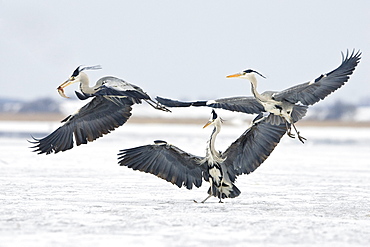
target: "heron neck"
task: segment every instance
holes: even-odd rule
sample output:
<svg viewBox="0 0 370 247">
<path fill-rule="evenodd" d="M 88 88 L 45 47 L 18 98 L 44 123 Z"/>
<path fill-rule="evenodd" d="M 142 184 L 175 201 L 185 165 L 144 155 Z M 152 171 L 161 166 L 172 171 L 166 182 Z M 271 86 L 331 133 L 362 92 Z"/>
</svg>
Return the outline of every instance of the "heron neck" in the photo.
<svg viewBox="0 0 370 247">
<path fill-rule="evenodd" d="M 251 89 L 252 93 L 256 99 L 263 101 L 263 96 L 257 92 L 257 80 L 254 75 L 249 78 L 251 85 Z"/>
<path fill-rule="evenodd" d="M 221 129 L 221 125 L 220 121 L 217 121 L 215 124 L 215 126 L 212 133 L 208 143 L 208 147 L 207 150 L 209 152 L 207 156 L 209 155 L 211 157 L 219 157 L 219 153 L 216 151 L 215 146 L 215 141 L 216 137 L 220 131 Z"/>
<path fill-rule="evenodd" d="M 80 90 L 84 93 L 89 94 L 93 94 L 95 92 L 94 88 L 90 87 L 89 84 L 89 79 L 86 73 L 82 72 L 80 72 Z"/>
</svg>

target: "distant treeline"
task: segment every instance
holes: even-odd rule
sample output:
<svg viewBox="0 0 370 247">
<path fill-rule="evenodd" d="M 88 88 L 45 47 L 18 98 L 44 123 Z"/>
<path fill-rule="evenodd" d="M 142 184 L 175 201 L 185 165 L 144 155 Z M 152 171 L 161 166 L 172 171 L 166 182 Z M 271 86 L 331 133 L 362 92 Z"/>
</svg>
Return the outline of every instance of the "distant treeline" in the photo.
<svg viewBox="0 0 370 247">
<path fill-rule="evenodd" d="M 0 112 L 3 113 L 61 113 L 61 110 L 60 103 L 50 98 L 42 98 L 36 100 L 28 101 L 10 100 L 4 99 L 0 99 Z"/>
<path fill-rule="evenodd" d="M 339 100 L 329 105 L 315 106 L 310 108 L 307 115 L 305 119 L 310 120 L 351 120 L 352 117 L 355 116 L 357 109 L 364 106 L 370 106 L 370 98 L 367 102 L 363 101 L 359 104 L 353 104 L 349 103 Z M 0 113 L 62 113 L 62 107 L 61 103 L 51 98 L 43 98 L 35 100 L 29 101 L 24 101 L 4 99 L 0 99 Z"/>
</svg>

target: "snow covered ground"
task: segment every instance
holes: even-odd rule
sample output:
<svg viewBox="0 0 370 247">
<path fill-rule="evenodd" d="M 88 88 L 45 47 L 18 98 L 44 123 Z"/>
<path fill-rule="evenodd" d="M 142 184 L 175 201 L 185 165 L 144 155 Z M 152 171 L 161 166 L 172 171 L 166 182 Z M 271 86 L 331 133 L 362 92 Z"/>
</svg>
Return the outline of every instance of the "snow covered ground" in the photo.
<svg viewBox="0 0 370 247">
<path fill-rule="evenodd" d="M 370 246 L 370 128 L 326 128 L 300 127 L 301 134 L 309 140 L 304 144 L 285 136 L 268 160 L 252 174 L 240 176 L 236 184 L 242 192 L 236 199 L 225 199 L 222 205 L 213 197 L 204 204 L 195 204 L 192 199 L 201 200 L 207 196 L 208 184 L 204 183 L 201 188 L 191 190 L 181 189 L 152 175 L 117 166 L 117 154 L 120 149 L 147 144 L 157 139 L 162 139 L 194 154 L 203 155 L 207 139 L 212 129 L 203 129 L 197 125 L 127 124 L 101 139 L 59 154 L 39 155 L 33 153 L 27 140 L 30 134 L 40 138 L 55 129 L 60 123 L 34 122 L 0 122 L 0 246 L 223 246 Z M 225 125 L 216 141 L 217 148 L 223 150 L 247 128 L 242 125 Z"/>
</svg>

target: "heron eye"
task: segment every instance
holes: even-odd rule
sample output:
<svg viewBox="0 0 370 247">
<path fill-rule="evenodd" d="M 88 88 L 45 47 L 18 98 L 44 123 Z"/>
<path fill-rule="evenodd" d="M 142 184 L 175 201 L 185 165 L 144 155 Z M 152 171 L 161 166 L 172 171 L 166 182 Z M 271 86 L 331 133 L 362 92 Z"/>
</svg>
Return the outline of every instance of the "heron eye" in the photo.
<svg viewBox="0 0 370 247">
<path fill-rule="evenodd" d="M 249 69 L 246 70 L 242 72 L 243 74 L 244 75 L 248 73 L 255 72 L 253 70 Z"/>
</svg>

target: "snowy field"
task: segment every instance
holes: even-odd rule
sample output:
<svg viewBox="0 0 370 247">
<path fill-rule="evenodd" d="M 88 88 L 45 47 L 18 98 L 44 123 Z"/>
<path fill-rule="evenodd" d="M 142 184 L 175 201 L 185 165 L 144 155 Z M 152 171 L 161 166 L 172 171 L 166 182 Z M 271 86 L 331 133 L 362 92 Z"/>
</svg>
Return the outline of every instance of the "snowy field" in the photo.
<svg viewBox="0 0 370 247">
<path fill-rule="evenodd" d="M 58 127 L 60 123 L 34 122 L 0 122 L 0 246 L 370 246 L 370 128 L 326 128 L 300 127 L 301 134 L 309 140 L 304 144 L 285 136 L 268 160 L 252 174 L 240 176 L 236 184 L 242 193 L 236 199 L 225 199 L 221 205 L 216 198 L 211 198 L 204 204 L 195 204 L 192 199 L 201 200 L 207 196 L 208 182 L 200 188 L 191 190 L 181 189 L 152 175 L 117 166 L 117 154 L 120 149 L 148 144 L 157 139 L 162 139 L 194 154 L 203 155 L 207 138 L 212 128 L 203 129 L 197 125 L 133 124 L 129 123 L 101 139 L 63 153 L 47 155 L 37 155 L 30 150 L 29 134 L 42 137 Z M 225 125 L 216 141 L 216 147 L 222 151 L 247 128 L 242 125 Z"/>
</svg>

